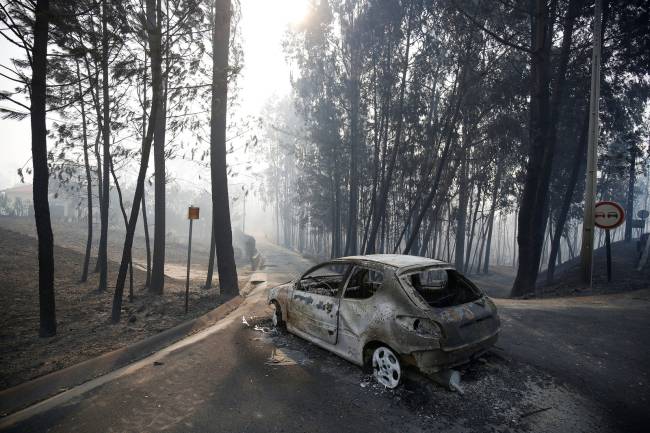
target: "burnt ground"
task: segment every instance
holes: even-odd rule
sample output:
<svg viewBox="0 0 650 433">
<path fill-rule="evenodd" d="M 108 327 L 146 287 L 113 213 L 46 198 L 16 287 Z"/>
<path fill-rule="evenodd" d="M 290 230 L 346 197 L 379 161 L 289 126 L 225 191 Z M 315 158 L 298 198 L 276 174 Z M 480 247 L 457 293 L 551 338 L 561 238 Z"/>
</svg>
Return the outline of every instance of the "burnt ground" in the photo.
<svg viewBox="0 0 650 433">
<path fill-rule="evenodd" d="M 103 293 L 97 293 L 98 274 L 92 273 L 95 260 L 91 260 L 89 280 L 79 284 L 80 269 L 83 261 L 84 233 L 77 226 L 55 225 L 55 289 L 58 329 L 57 337 L 43 339 L 38 337 L 38 279 L 37 242 L 33 236 L 33 219 L 2 218 L 0 220 L 0 308 L 3 313 L 0 317 L 0 389 L 4 389 L 34 378 L 119 348 L 160 332 L 213 309 L 221 303 L 216 276 L 213 288 L 208 290 L 200 288 L 204 283 L 203 257 L 197 253 L 197 266 L 193 268 L 190 290 L 189 313 L 184 315 L 185 267 L 170 260 L 166 270 L 165 291 L 164 296 L 152 295 L 143 287 L 147 276 L 142 269 L 135 266 L 134 301 L 128 302 L 128 277 L 125 292 L 122 321 L 117 325 L 108 324 L 118 266 L 119 252 L 116 246 L 122 238 L 114 233 L 109 234 L 114 240 L 109 246 L 109 290 Z M 250 271 L 244 269 L 240 274 L 240 284 L 244 283 Z M 181 256 L 179 248 L 172 245 L 170 256 Z"/>
<path fill-rule="evenodd" d="M 606 416 L 596 416 L 597 407 L 583 397 L 574 389 L 557 380 L 543 370 L 512 358 L 499 348 L 489 351 L 475 362 L 459 367 L 463 393 L 452 392 L 413 370 L 408 370 L 403 385 L 393 390 L 385 388 L 374 380 L 372 375 L 316 346 L 282 330 L 273 329 L 270 320 L 265 317 L 249 317 L 247 321 L 256 333 L 248 339 L 270 343 L 274 348 L 266 364 L 279 368 L 296 364 L 316 369 L 333 376 L 353 387 L 360 387 L 361 399 L 375 399 L 376 403 L 405 411 L 411 415 L 409 430 L 435 431 L 439 428 L 449 431 L 490 431 L 499 432 L 516 431 L 520 432 L 539 431 L 608 431 L 612 426 Z M 580 417 L 582 411 L 586 417 Z"/>
<path fill-rule="evenodd" d="M 270 329 L 269 310 L 264 303 L 265 293 L 260 285 L 235 313 L 208 330 L 203 338 L 141 362 L 109 380 L 65 392 L 65 404 L 52 404 L 30 418 L 7 427 L 7 431 L 93 432 L 97 431 L 170 432 L 242 431 L 251 432 L 356 432 L 361 431 L 422 432 L 645 432 L 649 423 L 646 398 L 649 335 L 649 292 L 572 298 L 497 301 L 504 328 L 495 349 L 477 362 L 461 368 L 464 395 L 449 391 L 411 371 L 404 386 L 395 390 L 384 389 L 359 368 L 299 338 Z M 265 245 L 263 252 L 267 260 L 269 285 L 279 284 L 309 266 L 302 258 L 281 248 Z"/>
<path fill-rule="evenodd" d="M 547 282 L 546 268 L 542 270 L 538 276 L 536 293 L 528 295 L 524 298 L 548 298 L 574 296 L 583 296 L 624 293 L 647 288 L 650 281 L 650 263 L 641 271 L 637 270 L 638 259 L 637 240 L 628 243 L 621 241 L 612 243 L 612 282 L 607 281 L 606 256 L 605 247 L 597 248 L 594 254 L 593 277 L 593 284 L 591 289 L 587 289 L 581 280 L 580 258 L 578 257 L 563 263 L 556 267 L 553 283 Z M 489 274 L 469 274 L 471 279 L 487 292 L 489 296 L 496 298 L 509 298 L 511 290 L 516 274 L 516 268 L 509 266 L 491 266 Z"/>
<path fill-rule="evenodd" d="M 606 251 L 604 247 L 596 249 L 594 253 L 593 276 L 593 285 L 592 289 L 586 289 L 581 281 L 580 257 L 577 257 L 558 266 L 555 273 L 554 282 L 546 283 L 546 273 L 542 271 L 538 280 L 539 292 L 538 296 L 550 297 L 555 296 L 572 296 L 621 293 L 647 288 L 650 281 L 650 263 L 646 264 L 645 268 L 640 271 L 636 270 L 639 258 L 637 250 L 637 239 L 630 242 L 619 241 L 611 244 L 612 255 L 612 282 L 607 282 Z"/>
<path fill-rule="evenodd" d="M 379 431 L 520 432 L 645 432 L 650 421 L 647 398 L 650 337 L 650 290 L 605 295 L 523 300 L 496 300 L 504 328 L 495 348 L 478 361 L 461 368 L 463 395 L 453 392 L 410 370 L 403 387 L 391 391 L 383 388 L 361 369 L 297 337 L 270 329 L 269 311 L 265 305 L 263 287 L 258 287 L 238 311 L 208 330 L 204 337 L 151 360 L 146 359 L 102 384 L 92 382 L 64 393 L 67 402 L 44 407 L 40 413 L 5 428 L 9 431 L 93 432 L 97 431 L 174 432 L 237 431 L 256 432 L 295 431 L 316 432 Z M 264 244 L 262 250 L 267 262 L 268 285 L 282 283 L 308 267 L 309 263 L 290 251 Z"/>
</svg>

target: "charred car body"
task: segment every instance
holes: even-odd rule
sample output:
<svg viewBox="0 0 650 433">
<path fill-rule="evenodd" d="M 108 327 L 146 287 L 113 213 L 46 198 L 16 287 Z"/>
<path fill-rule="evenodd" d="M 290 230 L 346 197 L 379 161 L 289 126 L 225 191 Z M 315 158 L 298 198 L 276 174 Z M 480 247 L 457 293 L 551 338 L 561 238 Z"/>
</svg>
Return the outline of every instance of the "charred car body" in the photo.
<svg viewBox="0 0 650 433">
<path fill-rule="evenodd" d="M 267 300 L 274 307 L 273 322 L 278 326 L 286 325 L 288 331 L 320 346 L 360 366 L 372 367 L 375 378 L 385 386 L 394 388 L 401 382 L 404 365 L 413 365 L 426 374 L 433 374 L 466 362 L 483 352 L 497 341 L 500 324 L 495 305 L 484 293 L 447 263 L 417 256 L 380 254 L 339 258 L 313 267 L 296 280 L 270 289 Z"/>
</svg>

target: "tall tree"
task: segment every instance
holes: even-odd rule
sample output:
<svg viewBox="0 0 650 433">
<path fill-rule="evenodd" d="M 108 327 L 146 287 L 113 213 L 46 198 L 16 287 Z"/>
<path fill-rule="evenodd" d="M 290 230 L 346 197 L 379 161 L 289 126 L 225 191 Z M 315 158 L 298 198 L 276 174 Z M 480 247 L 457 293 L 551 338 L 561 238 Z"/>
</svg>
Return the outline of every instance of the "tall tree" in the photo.
<svg viewBox="0 0 650 433">
<path fill-rule="evenodd" d="M 162 73 L 161 69 L 162 61 L 160 13 L 160 0 L 146 0 L 145 7 L 145 19 L 144 26 L 148 37 L 152 83 L 152 104 L 149 118 L 153 119 L 148 124 L 146 133 L 142 142 L 142 155 L 136 184 L 136 188 L 127 227 L 123 250 L 113 300 L 111 318 L 112 324 L 120 321 L 124 286 L 132 254 L 132 246 L 140 207 L 144 193 L 144 187 L 156 122 L 160 118 L 159 111 L 163 110 L 162 103 Z"/>
<path fill-rule="evenodd" d="M 230 31 L 232 10 L 230 0 L 215 0 L 214 10 L 213 37 L 213 56 L 211 117 L 210 126 L 210 156 L 213 217 L 212 221 L 217 255 L 217 267 L 221 294 L 226 297 L 232 297 L 238 295 L 239 291 L 236 267 L 232 242 L 232 235 L 229 204 L 226 151 L 227 104 L 229 63 Z"/>
<path fill-rule="evenodd" d="M 155 293 L 162 294 L 164 287 L 165 242 L 166 230 L 165 220 L 166 216 L 165 185 L 165 146 L 166 124 L 166 83 L 165 74 L 169 73 L 168 69 L 156 78 L 152 75 L 152 80 L 159 79 L 160 83 L 155 84 L 161 88 L 161 97 L 159 110 L 155 113 L 155 117 L 154 149 L 154 169 L 155 173 L 154 190 L 154 238 L 150 290 Z M 161 0 L 156 1 L 156 14 L 157 26 L 162 30 L 162 22 L 163 18 Z"/>
<path fill-rule="evenodd" d="M 98 291 L 104 291 L 107 289 L 108 268 L 108 231 L 110 196 L 109 192 L 110 148 L 111 122 L 109 87 L 109 45 L 108 22 L 110 10 L 107 0 L 102 0 L 102 39 L 101 60 L 102 82 L 102 106 L 103 110 L 102 117 L 103 164 L 102 195 L 101 193 L 100 212 L 101 225 L 98 257 L 100 277 L 99 275 Z"/>
<path fill-rule="evenodd" d="M 31 60 L 32 65 L 31 102 L 30 110 L 31 118 L 33 173 L 33 198 L 35 218 L 38 240 L 39 280 L 39 300 L 40 320 L 39 335 L 44 338 L 56 335 L 57 329 L 55 308 L 53 238 L 48 198 L 49 176 L 47 157 L 46 94 L 48 31 L 50 12 L 48 0 L 37 0 L 35 10 L 34 37 Z"/>
<path fill-rule="evenodd" d="M 548 191 L 553 159 L 554 147 L 549 135 L 550 129 L 549 107 L 550 89 L 550 52 L 554 13 L 549 10 L 547 0 L 535 0 L 532 17 L 532 33 L 530 55 L 530 105 L 529 144 L 528 161 L 518 220 L 519 265 L 511 294 L 516 297 L 534 290 L 537 278 L 548 214 Z"/>
</svg>

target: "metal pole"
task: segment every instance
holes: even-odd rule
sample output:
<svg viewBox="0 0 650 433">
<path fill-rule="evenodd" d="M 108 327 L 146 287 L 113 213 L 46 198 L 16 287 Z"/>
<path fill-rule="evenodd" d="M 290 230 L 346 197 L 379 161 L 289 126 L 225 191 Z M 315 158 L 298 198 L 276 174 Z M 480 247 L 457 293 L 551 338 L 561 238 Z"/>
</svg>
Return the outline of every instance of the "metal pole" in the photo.
<svg viewBox="0 0 650 433">
<path fill-rule="evenodd" d="M 597 145 L 599 133 L 599 105 L 600 83 L 601 43 L 602 0 L 595 0 L 593 39 L 591 95 L 590 93 L 588 144 L 584 215 L 581 251 L 582 282 L 591 288 L 592 282 L 593 252 L 594 242 L 594 223 L 597 165 Z"/>
<path fill-rule="evenodd" d="M 605 230 L 606 234 L 606 253 L 607 275 L 607 281 L 611 283 L 612 276 L 612 272 L 611 249 L 611 242 L 610 231 L 611 230 L 607 229 Z"/>
<path fill-rule="evenodd" d="M 189 285 L 190 267 L 191 253 L 192 235 L 193 219 L 190 219 L 189 234 L 188 250 L 187 265 L 186 282 L 185 305 L 185 314 L 189 313 L 188 312 Z"/>
</svg>

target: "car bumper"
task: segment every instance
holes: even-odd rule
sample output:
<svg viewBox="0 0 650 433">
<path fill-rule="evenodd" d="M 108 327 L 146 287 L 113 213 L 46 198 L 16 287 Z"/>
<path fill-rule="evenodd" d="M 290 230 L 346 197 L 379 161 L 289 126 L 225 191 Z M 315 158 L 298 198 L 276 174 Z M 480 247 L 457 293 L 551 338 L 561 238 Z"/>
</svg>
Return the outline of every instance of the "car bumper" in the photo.
<svg viewBox="0 0 650 433">
<path fill-rule="evenodd" d="M 431 374 L 466 363 L 479 356 L 495 344 L 498 339 L 498 331 L 493 334 L 477 342 L 474 342 L 463 346 L 451 349 L 452 350 L 443 348 L 439 349 L 412 352 L 410 355 L 404 356 L 407 363 L 414 365 L 422 372 L 426 374 Z"/>
</svg>

